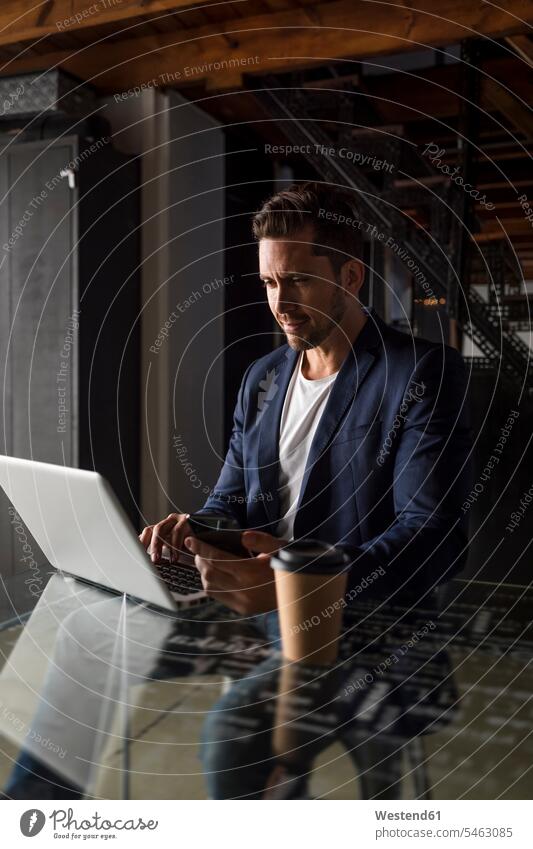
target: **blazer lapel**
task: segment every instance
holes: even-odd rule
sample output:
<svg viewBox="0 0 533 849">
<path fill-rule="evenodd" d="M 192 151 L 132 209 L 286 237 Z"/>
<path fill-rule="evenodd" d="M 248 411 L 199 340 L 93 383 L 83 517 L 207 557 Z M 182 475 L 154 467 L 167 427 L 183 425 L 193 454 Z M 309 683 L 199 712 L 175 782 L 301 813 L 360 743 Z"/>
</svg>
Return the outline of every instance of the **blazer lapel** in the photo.
<svg viewBox="0 0 533 849">
<path fill-rule="evenodd" d="M 258 471 L 262 493 L 267 496 L 272 495 L 272 499 L 264 498 L 263 503 L 271 522 L 279 522 L 279 486 L 278 482 L 279 472 L 279 439 L 281 415 L 284 401 L 288 387 L 299 353 L 288 347 L 281 360 L 270 370 L 266 373 L 259 386 L 257 419 L 260 425 L 258 452 Z"/>
<path fill-rule="evenodd" d="M 375 348 L 379 347 L 381 322 L 373 310 L 368 310 L 369 316 L 352 349 L 348 355 L 333 385 L 331 392 L 319 423 L 308 455 L 297 507 L 298 512 L 303 501 L 313 467 L 326 448 L 349 407 L 354 403 L 357 394 L 376 358 Z"/>
<path fill-rule="evenodd" d="M 356 395 L 376 357 L 374 349 L 380 346 L 382 333 L 387 327 L 372 309 L 367 309 L 368 320 L 357 338 L 334 383 L 327 403 L 315 433 L 306 464 L 297 510 L 302 502 L 313 466 L 325 449 L 348 408 L 354 401 Z M 279 488 L 279 440 L 281 415 L 287 390 L 299 353 L 288 347 L 281 359 L 264 377 L 260 384 L 257 419 L 260 423 L 258 454 L 258 472 L 262 493 L 266 495 L 272 494 L 272 500 L 263 499 L 263 503 L 271 523 L 278 522 L 280 517 Z"/>
</svg>

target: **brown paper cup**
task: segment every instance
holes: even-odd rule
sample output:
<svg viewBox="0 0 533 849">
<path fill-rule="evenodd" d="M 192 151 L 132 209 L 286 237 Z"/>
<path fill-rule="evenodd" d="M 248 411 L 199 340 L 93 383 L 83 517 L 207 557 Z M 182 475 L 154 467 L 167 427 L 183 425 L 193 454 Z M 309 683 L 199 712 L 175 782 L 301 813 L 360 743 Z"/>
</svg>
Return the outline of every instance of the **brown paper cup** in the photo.
<svg viewBox="0 0 533 849">
<path fill-rule="evenodd" d="M 335 662 L 338 655 L 340 633 L 342 624 L 343 604 L 347 580 L 347 571 L 334 574 L 309 573 L 303 570 L 295 571 L 287 571 L 275 569 L 275 579 L 283 654 L 288 660 L 311 664 L 326 665 Z"/>
</svg>

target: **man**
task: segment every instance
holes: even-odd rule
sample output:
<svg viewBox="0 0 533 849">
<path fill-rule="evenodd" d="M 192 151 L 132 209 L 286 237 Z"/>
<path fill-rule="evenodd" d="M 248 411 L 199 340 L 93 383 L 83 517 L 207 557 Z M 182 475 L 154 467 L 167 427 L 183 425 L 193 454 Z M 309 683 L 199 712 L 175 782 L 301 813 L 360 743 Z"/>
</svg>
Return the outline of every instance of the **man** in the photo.
<svg viewBox="0 0 533 849">
<path fill-rule="evenodd" d="M 266 635 L 276 637 L 275 596 L 270 557 L 287 539 L 312 537 L 343 547 L 352 557 L 348 591 L 352 598 L 363 589 L 389 595 L 399 589 L 414 588 L 419 595 L 463 568 L 467 550 L 466 519 L 460 509 L 469 491 L 470 432 L 466 410 L 467 373 L 462 358 L 454 349 L 394 331 L 359 303 L 358 296 L 364 278 L 360 232 L 351 197 L 334 188 L 311 182 L 282 192 L 267 201 L 254 219 L 253 230 L 259 244 L 260 273 L 272 313 L 286 335 L 288 343 L 248 366 L 238 395 L 231 441 L 217 485 L 203 509 L 233 515 L 246 530 L 242 541 L 255 556 L 240 560 L 191 537 L 186 514 L 174 514 L 143 530 L 140 539 L 158 563 L 165 543 L 176 561 L 184 543 L 193 552 L 207 593 L 243 615 L 252 617 Z M 83 792 L 27 754 L 21 756 L 5 791 L 8 798 L 76 798 Z"/>
<path fill-rule="evenodd" d="M 286 336 L 286 344 L 248 366 L 239 391 L 229 449 L 216 487 L 203 509 L 233 515 L 244 529 L 243 542 L 254 556 L 236 563 L 235 557 L 191 537 L 186 514 L 172 514 L 142 532 L 140 539 L 158 563 L 165 543 L 175 561 L 183 544 L 193 553 L 207 593 L 245 616 L 273 610 L 277 606 L 269 556 L 288 540 L 311 537 L 342 547 L 353 557 L 348 586 L 353 595 L 367 585 L 386 595 L 407 587 L 421 593 L 463 568 L 467 550 L 466 520 L 460 509 L 468 491 L 471 438 L 466 404 L 467 372 L 461 356 L 455 349 L 395 331 L 357 300 L 364 278 L 360 224 L 350 195 L 327 185 L 306 182 L 274 195 L 253 218 L 253 232 L 258 242 L 260 274 L 273 315 Z"/>
</svg>

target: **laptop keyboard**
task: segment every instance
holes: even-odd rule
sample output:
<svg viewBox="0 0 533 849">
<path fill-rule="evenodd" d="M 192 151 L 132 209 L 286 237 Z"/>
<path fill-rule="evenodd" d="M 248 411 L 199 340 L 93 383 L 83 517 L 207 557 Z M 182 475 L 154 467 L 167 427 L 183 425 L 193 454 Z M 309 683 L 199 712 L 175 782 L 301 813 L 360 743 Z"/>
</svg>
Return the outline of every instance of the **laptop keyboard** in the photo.
<svg viewBox="0 0 533 849">
<path fill-rule="evenodd" d="M 202 585 L 199 570 L 193 567 L 182 564 L 172 564 L 165 562 L 158 567 L 161 575 L 171 592 L 178 593 L 182 595 L 189 595 L 204 591 Z"/>
</svg>

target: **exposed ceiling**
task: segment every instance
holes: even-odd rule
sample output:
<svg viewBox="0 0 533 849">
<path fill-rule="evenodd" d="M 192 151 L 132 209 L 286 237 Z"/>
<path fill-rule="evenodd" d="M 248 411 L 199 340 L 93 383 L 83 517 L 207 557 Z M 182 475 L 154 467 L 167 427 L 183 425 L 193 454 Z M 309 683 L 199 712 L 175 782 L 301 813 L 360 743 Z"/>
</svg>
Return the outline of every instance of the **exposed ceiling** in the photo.
<svg viewBox="0 0 533 849">
<path fill-rule="evenodd" d="M 478 240 L 512 239 L 527 277 L 533 277 L 533 228 L 518 198 L 517 187 L 531 199 L 533 182 L 530 165 L 533 138 L 533 119 L 529 106 L 531 102 L 533 44 L 529 35 L 533 21 L 533 0 L 511 0 L 499 5 L 467 0 L 405 0 L 397 4 L 381 0 L 234 0 L 230 2 L 184 2 L 180 0 L 45 0 L 28 8 L 27 0 L 3 0 L 0 10 L 0 75 L 7 76 L 60 66 L 106 95 L 146 84 L 177 88 L 225 123 L 248 122 L 263 139 L 283 143 L 282 129 L 267 119 L 255 92 L 265 74 L 297 74 L 298 84 L 311 92 L 331 88 L 333 93 L 319 120 L 336 119 L 340 101 L 333 90 L 347 91 L 367 101 L 362 124 L 383 129 L 420 146 L 434 141 L 444 149 L 443 160 L 453 168 L 462 155 L 458 139 L 464 123 L 464 69 L 456 46 L 466 39 L 479 39 L 483 44 L 477 116 L 479 149 L 475 153 L 477 187 L 491 198 L 502 224 L 478 205 L 481 227 Z M 406 210 L 413 203 L 406 185 Z"/>
</svg>

